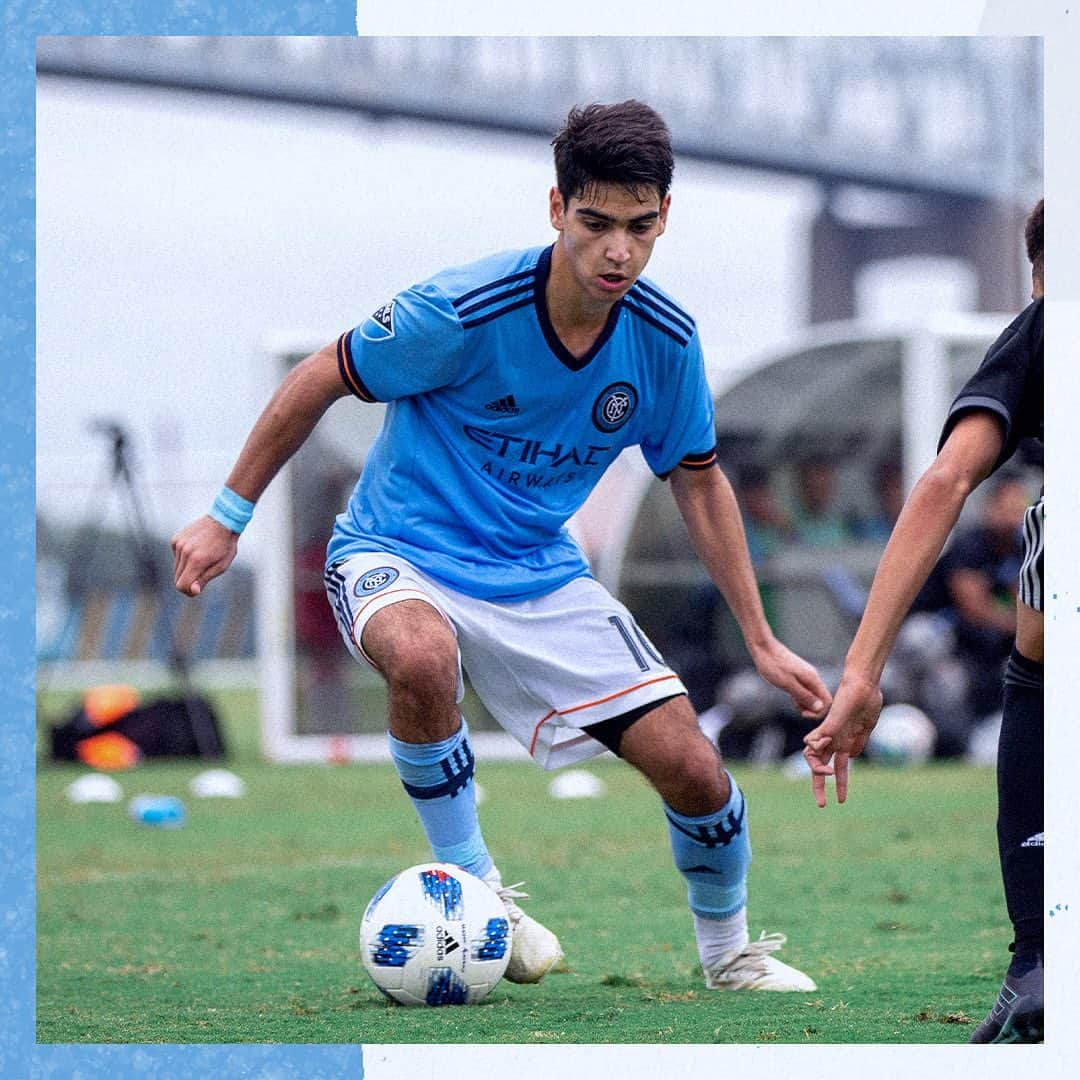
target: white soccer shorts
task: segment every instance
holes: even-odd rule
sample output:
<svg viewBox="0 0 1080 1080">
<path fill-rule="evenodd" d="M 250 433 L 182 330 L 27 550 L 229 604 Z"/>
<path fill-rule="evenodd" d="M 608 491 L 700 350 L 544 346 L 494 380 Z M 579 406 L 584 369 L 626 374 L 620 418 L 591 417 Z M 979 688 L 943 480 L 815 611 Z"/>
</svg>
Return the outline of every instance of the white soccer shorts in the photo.
<svg viewBox="0 0 1080 1080">
<path fill-rule="evenodd" d="M 406 561 L 380 551 L 355 555 L 325 572 L 328 596 L 345 643 L 353 657 L 376 667 L 359 646 L 367 620 L 384 607 L 409 598 L 429 603 L 444 616 L 457 637 L 459 658 L 479 698 L 504 729 L 546 770 L 561 767 L 602 753 L 605 747 L 580 728 L 686 691 L 679 677 L 665 662 L 634 621 L 628 610 L 593 578 L 578 578 L 550 594 L 516 602 L 493 602 L 472 598 L 439 584 Z M 459 671 L 458 701 L 464 694 Z"/>
</svg>

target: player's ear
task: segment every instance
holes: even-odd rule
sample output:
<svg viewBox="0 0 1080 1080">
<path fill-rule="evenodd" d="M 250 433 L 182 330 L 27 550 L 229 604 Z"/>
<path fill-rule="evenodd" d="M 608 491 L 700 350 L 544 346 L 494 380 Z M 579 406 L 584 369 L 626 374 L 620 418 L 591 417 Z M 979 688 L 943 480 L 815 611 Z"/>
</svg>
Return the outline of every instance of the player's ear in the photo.
<svg viewBox="0 0 1080 1080">
<path fill-rule="evenodd" d="M 550 190 L 549 195 L 549 212 L 551 224 L 556 230 L 561 232 L 564 226 L 565 218 L 565 207 L 563 197 L 557 186 L 553 186 Z"/>
<path fill-rule="evenodd" d="M 671 201 L 671 194 L 666 194 L 661 202 L 658 227 L 657 232 L 657 236 L 662 235 L 666 228 L 667 216 Z"/>
</svg>

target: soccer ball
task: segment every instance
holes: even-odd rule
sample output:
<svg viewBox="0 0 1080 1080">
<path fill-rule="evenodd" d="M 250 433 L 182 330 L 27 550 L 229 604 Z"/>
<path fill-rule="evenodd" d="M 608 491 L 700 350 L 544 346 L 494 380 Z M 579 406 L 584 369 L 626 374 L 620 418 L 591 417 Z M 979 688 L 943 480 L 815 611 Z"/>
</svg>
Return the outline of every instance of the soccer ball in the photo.
<svg viewBox="0 0 1080 1080">
<path fill-rule="evenodd" d="M 882 709 L 877 723 L 870 736 L 866 750 L 874 759 L 889 765 L 910 765 L 925 762 L 931 757 L 936 743 L 936 728 L 928 716 L 920 709 L 910 704 L 896 703 Z"/>
<path fill-rule="evenodd" d="M 402 871 L 383 885 L 370 901 L 361 921 L 360 942 L 363 965 L 376 986 L 385 994 L 403 1005 L 433 1006 L 477 1003 L 483 999 L 501 979 L 509 962 L 512 934 L 504 903 L 489 885 L 455 866 L 442 863 L 424 863 Z"/>
</svg>

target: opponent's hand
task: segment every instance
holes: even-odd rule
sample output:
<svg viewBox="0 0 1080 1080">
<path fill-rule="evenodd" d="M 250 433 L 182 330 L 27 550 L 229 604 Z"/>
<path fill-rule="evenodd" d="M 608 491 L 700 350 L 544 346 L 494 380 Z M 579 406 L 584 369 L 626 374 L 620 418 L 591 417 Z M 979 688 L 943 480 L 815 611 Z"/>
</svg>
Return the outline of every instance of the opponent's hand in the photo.
<svg viewBox="0 0 1080 1080">
<path fill-rule="evenodd" d="M 203 516 L 185 527 L 173 537 L 171 543 L 174 559 L 174 582 L 177 589 L 186 595 L 193 597 L 198 596 L 209 581 L 225 572 L 236 556 L 239 536 L 209 516 Z"/>
<path fill-rule="evenodd" d="M 774 638 L 767 645 L 750 648 L 751 656 L 758 672 L 767 682 L 789 694 L 795 706 L 803 717 L 809 719 L 819 718 L 824 715 L 832 699 L 830 694 L 816 669 Z"/>
<path fill-rule="evenodd" d="M 826 805 L 826 778 L 831 775 L 835 777 L 837 801 L 842 804 L 847 798 L 849 758 L 861 753 L 876 723 L 882 707 L 882 694 L 877 684 L 846 674 L 842 679 L 832 706 L 824 720 L 804 737 L 804 756 L 810 767 L 813 792 L 819 808 Z"/>
</svg>

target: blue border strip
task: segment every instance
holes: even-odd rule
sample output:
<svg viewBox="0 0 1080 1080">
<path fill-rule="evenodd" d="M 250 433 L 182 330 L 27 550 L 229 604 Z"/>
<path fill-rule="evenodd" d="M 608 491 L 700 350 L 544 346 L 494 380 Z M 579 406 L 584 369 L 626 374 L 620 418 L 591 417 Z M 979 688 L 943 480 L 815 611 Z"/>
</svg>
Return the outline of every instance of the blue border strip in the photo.
<svg viewBox="0 0 1080 1080">
<path fill-rule="evenodd" d="M 4 510 L 0 517 L 0 755 L 5 763 L 0 780 L 0 927 L 0 1076 L 107 1078 L 188 1078 L 219 1077 L 321 1080 L 363 1078 L 363 1049 L 353 1046 L 36 1046 L 34 1024 L 35 905 L 34 878 L 35 632 L 33 574 L 35 555 L 34 481 L 35 101 L 36 36 L 153 34 L 354 35 L 356 0 L 312 0 L 289 3 L 278 0 L 163 0 L 154 6 L 137 0 L 5 0 L 0 75 L 6 135 L 0 143 L 0 292 L 3 308 L 0 319 L 0 481 Z"/>
</svg>

